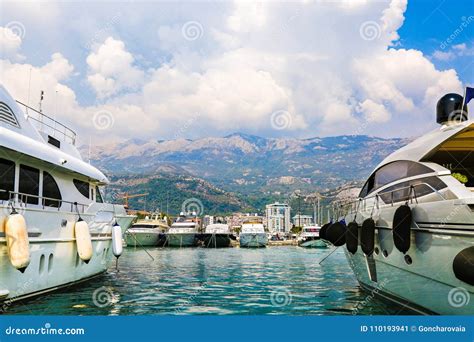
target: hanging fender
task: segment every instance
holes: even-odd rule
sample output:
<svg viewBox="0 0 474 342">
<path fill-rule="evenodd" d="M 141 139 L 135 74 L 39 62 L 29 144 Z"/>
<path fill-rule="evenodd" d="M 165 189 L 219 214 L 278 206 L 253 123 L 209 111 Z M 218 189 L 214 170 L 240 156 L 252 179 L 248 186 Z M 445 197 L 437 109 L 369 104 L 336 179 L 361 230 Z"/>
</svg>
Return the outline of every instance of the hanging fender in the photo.
<svg viewBox="0 0 474 342">
<path fill-rule="evenodd" d="M 405 253 L 410 249 L 411 241 L 411 233 L 412 215 L 412 211 L 410 207 L 406 204 L 399 207 L 395 212 L 393 220 L 393 235 L 394 243 L 396 247 L 400 252 Z"/>
<path fill-rule="evenodd" d="M 368 218 L 363 222 L 361 230 L 361 248 L 364 253 L 366 256 L 370 256 L 373 254 L 375 245 L 375 222 L 372 218 Z"/>
<path fill-rule="evenodd" d="M 333 223 L 329 222 L 325 224 L 321 227 L 319 235 L 321 239 L 326 240 L 327 240 L 327 233 L 326 235 L 328 227 Z"/>
<path fill-rule="evenodd" d="M 456 277 L 460 280 L 470 285 L 474 286 L 474 246 L 466 248 L 457 254 L 453 261 L 453 270 Z"/>
<path fill-rule="evenodd" d="M 6 221 L 4 228 L 8 254 L 11 264 L 22 273 L 26 270 L 30 262 L 29 240 L 26 222 L 23 216 L 15 211 L 13 211 Z"/>
<path fill-rule="evenodd" d="M 359 232 L 359 226 L 357 222 L 353 221 L 348 224 L 348 225 L 345 236 L 347 250 L 351 253 L 354 254 L 356 253 L 358 248 Z"/>
<path fill-rule="evenodd" d="M 344 245 L 346 241 L 345 240 L 345 236 L 347 227 L 346 227 L 345 223 L 341 221 L 342 222 L 336 222 L 331 225 L 327 228 L 326 236 L 328 241 L 330 241 L 334 246 L 338 247 Z"/>
<path fill-rule="evenodd" d="M 123 251 L 122 238 L 122 231 L 120 226 L 116 221 L 115 223 L 112 227 L 112 247 L 113 253 L 116 258 L 120 257 Z"/>
<path fill-rule="evenodd" d="M 75 223 L 74 229 L 76 241 L 77 250 L 80 258 L 87 264 L 92 257 L 93 252 L 92 243 L 91 237 L 88 224 L 82 218 L 78 218 L 80 219 Z"/>
</svg>

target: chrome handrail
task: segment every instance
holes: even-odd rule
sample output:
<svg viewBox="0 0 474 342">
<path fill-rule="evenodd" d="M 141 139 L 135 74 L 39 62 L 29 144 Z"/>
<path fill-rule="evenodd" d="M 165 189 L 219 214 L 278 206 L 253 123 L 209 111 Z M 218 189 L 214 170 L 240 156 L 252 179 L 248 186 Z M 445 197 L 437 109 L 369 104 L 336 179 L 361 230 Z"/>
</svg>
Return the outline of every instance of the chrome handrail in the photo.
<svg viewBox="0 0 474 342">
<path fill-rule="evenodd" d="M 22 206 L 25 208 L 29 205 L 40 205 L 43 209 L 48 208 L 54 208 L 51 206 L 47 206 L 45 201 L 52 201 L 58 204 L 57 209 L 59 212 L 64 203 L 70 205 L 70 212 L 76 212 L 75 208 L 77 205 L 77 210 L 80 210 L 81 213 L 85 213 L 85 209 L 89 207 L 89 205 L 81 203 L 68 201 L 60 199 L 51 198 L 42 196 L 34 195 L 18 192 L 7 191 L 0 188 L 0 192 L 9 192 L 9 198 L 8 202 L 19 203 L 21 208 Z M 28 203 L 28 198 L 33 198 L 38 199 L 38 204 Z M 2 203 L 7 200 L 1 200 Z"/>
<path fill-rule="evenodd" d="M 47 133 L 43 128 L 43 126 L 50 128 L 53 132 L 53 136 L 56 137 L 54 133 L 58 133 L 62 135 L 64 141 L 69 142 L 74 145 L 75 145 L 77 135 L 75 131 L 56 120 L 41 112 L 17 100 L 16 101 L 17 103 L 23 106 L 27 109 L 26 111 L 27 119 L 31 119 L 40 124 L 39 130 Z M 39 119 L 29 115 L 28 110 L 35 112 L 39 117 Z M 44 119 L 48 119 L 51 124 L 44 122 Z M 57 128 L 58 125 L 61 129 Z"/>
</svg>

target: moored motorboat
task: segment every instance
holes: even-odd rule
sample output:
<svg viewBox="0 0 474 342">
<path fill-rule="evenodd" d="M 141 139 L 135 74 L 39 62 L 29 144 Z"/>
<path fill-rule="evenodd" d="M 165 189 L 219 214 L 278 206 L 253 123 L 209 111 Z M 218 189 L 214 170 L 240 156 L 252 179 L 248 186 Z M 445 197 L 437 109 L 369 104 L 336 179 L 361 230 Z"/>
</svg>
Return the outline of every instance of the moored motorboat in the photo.
<svg viewBox="0 0 474 342">
<path fill-rule="evenodd" d="M 166 233 L 169 229 L 166 218 L 161 219 L 158 214 L 154 214 L 150 217 L 147 217 L 136 222 L 127 230 L 124 236 L 125 241 L 128 247 L 158 246 L 159 247 L 164 245 L 166 240 Z"/>
<path fill-rule="evenodd" d="M 211 224 L 206 227 L 205 232 L 202 236 L 203 242 L 204 247 L 214 248 L 225 247 L 229 247 L 231 242 L 231 233 L 228 225 L 221 223 L 214 223 L 216 224 Z"/>
<path fill-rule="evenodd" d="M 347 206 L 346 255 L 350 265 L 362 288 L 420 313 L 427 314 L 433 313 L 447 315 L 472 315 L 474 311 L 474 157 L 474 122 L 467 119 L 467 110 L 460 95 L 448 94 L 439 101 L 437 107 L 437 120 L 442 126 L 412 142 L 389 156 L 377 166 L 360 192 L 359 199 Z"/>
<path fill-rule="evenodd" d="M 239 238 L 240 247 L 249 248 L 257 248 L 266 247 L 268 241 L 268 237 L 265 231 L 262 218 L 257 216 L 250 216 L 245 218 L 242 224 L 240 233 Z"/>
<path fill-rule="evenodd" d="M 0 301 L 14 301 L 42 294 L 92 278 L 106 271 L 113 259 L 114 253 L 120 256 L 122 234 L 136 217 L 127 215 L 123 206 L 104 202 L 99 187 L 108 183 L 106 176 L 92 165 L 83 161 L 75 145 L 77 133 L 41 112 L 15 101 L 1 85 L 0 88 L 0 260 Z M 24 113 L 19 104 L 25 107 Z"/>
<path fill-rule="evenodd" d="M 176 220 L 175 220 L 166 234 L 166 240 L 165 245 L 169 247 L 192 247 L 197 245 L 198 241 L 197 236 L 199 232 L 199 221 L 197 217 L 196 213 L 186 214 L 182 212 Z"/>
<path fill-rule="evenodd" d="M 298 244 L 300 247 L 311 248 L 325 248 L 328 246 L 326 242 L 320 238 L 319 233 L 321 227 L 317 225 L 312 226 L 304 226 L 300 235 L 298 239 Z"/>
</svg>

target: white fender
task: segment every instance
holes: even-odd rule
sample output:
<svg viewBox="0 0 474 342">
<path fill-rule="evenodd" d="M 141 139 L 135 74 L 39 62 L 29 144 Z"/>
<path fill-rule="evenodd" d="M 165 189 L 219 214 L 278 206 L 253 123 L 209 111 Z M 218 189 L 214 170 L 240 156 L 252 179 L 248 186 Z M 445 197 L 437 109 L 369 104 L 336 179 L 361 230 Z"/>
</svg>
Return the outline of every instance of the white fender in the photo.
<svg viewBox="0 0 474 342">
<path fill-rule="evenodd" d="M 23 273 L 30 263 L 30 255 L 28 234 L 27 227 L 24 217 L 17 213 L 12 213 L 8 218 L 4 227 L 9 258 L 12 265 Z"/>
<path fill-rule="evenodd" d="M 80 258 L 87 264 L 92 257 L 93 253 L 92 242 L 88 224 L 80 218 L 79 221 L 75 223 L 74 231 L 76 240 L 77 250 Z"/>
<path fill-rule="evenodd" d="M 116 222 L 112 227 L 112 248 L 114 256 L 118 258 L 119 257 L 121 256 L 123 250 L 122 239 L 122 231 L 120 225 Z"/>
<path fill-rule="evenodd" d="M 0 233 L 4 233 L 5 231 L 6 217 L 4 216 L 0 216 Z"/>
</svg>

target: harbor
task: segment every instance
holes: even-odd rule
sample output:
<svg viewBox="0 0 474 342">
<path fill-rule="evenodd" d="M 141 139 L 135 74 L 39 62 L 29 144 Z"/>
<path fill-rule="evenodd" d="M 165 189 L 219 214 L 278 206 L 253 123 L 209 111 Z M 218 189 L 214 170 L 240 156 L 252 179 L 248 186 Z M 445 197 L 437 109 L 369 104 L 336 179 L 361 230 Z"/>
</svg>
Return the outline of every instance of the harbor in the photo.
<svg viewBox="0 0 474 342">
<path fill-rule="evenodd" d="M 146 331 L 156 338 L 165 331 L 169 340 L 195 341 L 192 337 L 240 341 L 250 335 L 253 340 L 279 342 L 275 334 L 333 341 L 353 339 L 351 333 L 391 341 L 448 328 L 438 321 L 429 328 L 412 322 L 449 316 L 449 322 L 474 317 L 474 76 L 473 2 L 392 0 L 382 1 L 144 1 L 51 1 L 42 2 L 2 1 L 0 20 L 0 316 L 8 320 L 25 316 L 45 320 L 38 329 L 20 326 L 0 320 L 0 341 L 9 342 L 17 335 L 49 335 L 54 317 L 116 319 L 116 329 L 106 329 L 98 319 L 93 341 L 129 341 L 122 332 L 134 333 L 139 318 L 152 317 L 161 324 L 147 323 Z M 245 315 L 249 321 L 256 317 L 253 331 L 238 323 Z M 474 331 L 459 324 L 454 330 L 465 337 Z M 83 329 L 78 325 L 52 329 Z M 437 335 L 451 341 L 454 335 Z M 211 329 L 219 326 L 221 336 Z"/>
<path fill-rule="evenodd" d="M 407 314 L 405 309 L 379 300 L 372 295 L 361 291 L 351 273 L 341 248 L 319 265 L 330 251 L 286 246 L 256 249 L 227 248 L 223 249 L 191 248 L 174 249 L 170 248 L 127 248 L 120 259 L 118 272 L 113 266 L 105 275 L 80 285 L 20 304 L 8 308 L 8 314 L 49 315 L 222 315 L 375 315 Z"/>
</svg>

